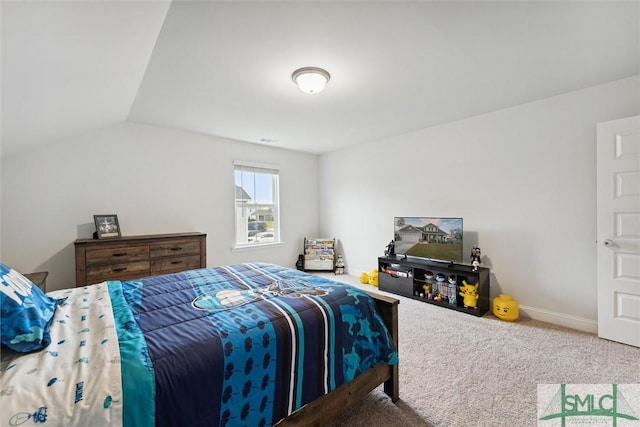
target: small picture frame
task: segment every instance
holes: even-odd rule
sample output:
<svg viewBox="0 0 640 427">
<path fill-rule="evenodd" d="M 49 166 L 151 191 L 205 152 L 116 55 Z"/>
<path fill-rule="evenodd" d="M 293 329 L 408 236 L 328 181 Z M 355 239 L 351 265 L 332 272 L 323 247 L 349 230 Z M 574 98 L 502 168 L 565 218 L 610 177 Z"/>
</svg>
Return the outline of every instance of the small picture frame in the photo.
<svg viewBox="0 0 640 427">
<path fill-rule="evenodd" d="M 121 233 L 118 220 L 117 215 L 113 214 L 105 214 L 103 215 L 94 215 L 94 222 L 95 222 L 97 238 L 100 239 L 104 239 L 117 238 L 121 237 Z"/>
</svg>

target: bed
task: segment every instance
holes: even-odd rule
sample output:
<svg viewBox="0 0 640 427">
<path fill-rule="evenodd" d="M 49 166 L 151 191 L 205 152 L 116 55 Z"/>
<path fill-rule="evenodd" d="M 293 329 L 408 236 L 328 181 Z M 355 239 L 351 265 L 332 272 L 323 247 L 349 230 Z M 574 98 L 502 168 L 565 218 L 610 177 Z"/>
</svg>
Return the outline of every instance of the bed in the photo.
<svg viewBox="0 0 640 427">
<path fill-rule="evenodd" d="M 5 266 L 0 289 L 3 299 L 3 346 L 0 370 L 1 425 L 36 424 L 74 426 L 219 426 L 323 425 L 381 384 L 394 402 L 398 399 L 397 300 L 306 273 L 268 263 L 244 263 L 120 282 L 112 281 L 85 287 L 51 292 L 41 297 L 46 301 L 42 317 L 54 311 L 47 325 L 29 329 L 16 337 L 4 337 L 14 308 L 6 309 L 6 302 L 38 293 L 21 275 Z M 36 317 L 31 313 L 23 316 L 20 322 Z"/>
</svg>

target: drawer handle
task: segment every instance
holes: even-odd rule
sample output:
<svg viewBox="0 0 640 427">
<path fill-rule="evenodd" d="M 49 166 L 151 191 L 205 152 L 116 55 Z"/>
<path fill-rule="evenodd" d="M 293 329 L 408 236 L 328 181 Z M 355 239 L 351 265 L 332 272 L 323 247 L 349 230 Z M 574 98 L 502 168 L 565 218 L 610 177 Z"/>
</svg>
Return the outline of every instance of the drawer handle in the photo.
<svg viewBox="0 0 640 427">
<path fill-rule="evenodd" d="M 126 256 L 128 254 L 125 252 L 123 253 L 115 253 L 111 256 L 118 257 Z"/>
<path fill-rule="evenodd" d="M 180 247 L 174 247 L 169 249 L 172 251 L 179 251 L 183 249 Z"/>
<path fill-rule="evenodd" d="M 120 268 L 113 268 L 112 270 L 113 272 L 117 272 L 126 271 L 127 269 L 127 267 L 124 267 Z"/>
<path fill-rule="evenodd" d="M 184 261 L 172 261 L 171 264 L 175 265 L 180 264 Z"/>
</svg>

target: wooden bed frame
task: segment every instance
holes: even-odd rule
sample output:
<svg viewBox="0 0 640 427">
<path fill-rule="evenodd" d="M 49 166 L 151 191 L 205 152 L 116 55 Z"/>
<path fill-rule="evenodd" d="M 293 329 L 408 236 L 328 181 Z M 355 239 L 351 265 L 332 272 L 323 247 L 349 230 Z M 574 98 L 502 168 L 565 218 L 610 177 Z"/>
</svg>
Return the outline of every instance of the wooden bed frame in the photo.
<svg viewBox="0 0 640 427">
<path fill-rule="evenodd" d="M 383 363 L 379 364 L 361 374 L 353 380 L 320 397 L 304 406 L 289 416 L 276 424 L 279 427 L 304 426 L 322 426 L 335 419 L 349 407 L 361 399 L 384 382 L 384 390 L 394 403 L 399 399 L 399 388 L 398 365 L 391 366 Z M 374 293 L 366 292 L 374 299 L 380 313 L 393 339 L 394 344 L 398 349 L 398 306 L 399 302 L 397 299 Z"/>
</svg>

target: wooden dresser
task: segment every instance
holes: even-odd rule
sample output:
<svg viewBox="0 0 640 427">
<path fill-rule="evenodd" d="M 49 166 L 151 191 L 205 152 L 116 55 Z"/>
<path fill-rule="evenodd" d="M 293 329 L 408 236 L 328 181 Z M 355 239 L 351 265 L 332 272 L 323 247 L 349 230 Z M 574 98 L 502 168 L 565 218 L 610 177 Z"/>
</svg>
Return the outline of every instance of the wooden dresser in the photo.
<svg viewBox="0 0 640 427">
<path fill-rule="evenodd" d="M 75 241 L 76 279 L 76 287 L 98 283 L 108 280 L 127 280 L 206 267 L 206 233 L 189 233 L 131 236 L 112 239 L 79 239 Z"/>
</svg>

